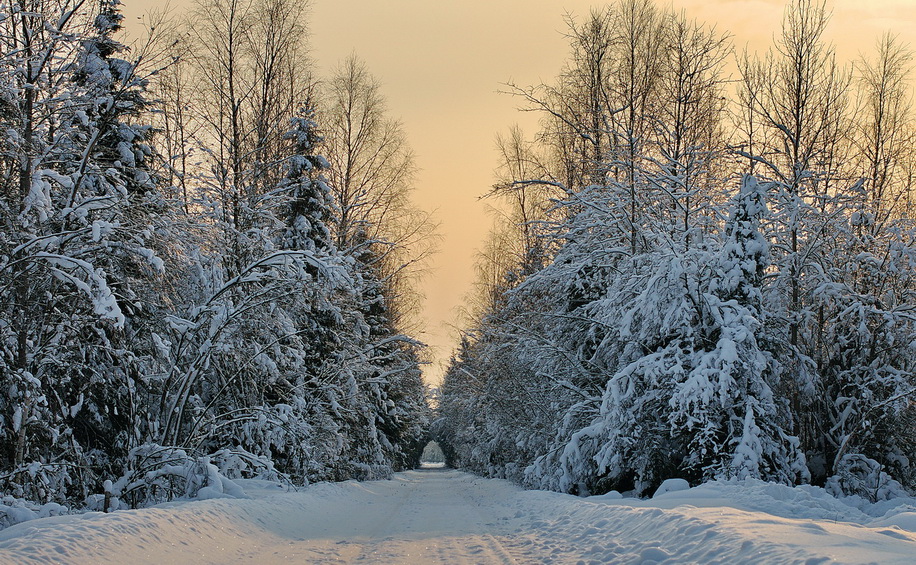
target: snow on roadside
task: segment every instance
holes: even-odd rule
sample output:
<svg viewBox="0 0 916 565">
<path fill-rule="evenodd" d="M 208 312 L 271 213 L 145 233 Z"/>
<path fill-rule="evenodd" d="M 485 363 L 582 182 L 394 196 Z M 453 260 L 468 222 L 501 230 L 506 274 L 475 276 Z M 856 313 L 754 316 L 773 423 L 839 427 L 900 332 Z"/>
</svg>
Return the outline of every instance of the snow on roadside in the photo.
<svg viewBox="0 0 916 565">
<path fill-rule="evenodd" d="M 916 499 L 903 497 L 871 503 L 857 496 L 837 498 L 822 488 L 804 485 L 793 487 L 780 484 L 749 479 L 741 481 L 710 482 L 694 488 L 657 495 L 647 503 L 664 508 L 671 508 L 682 505 L 691 505 L 701 507 L 724 506 L 751 512 L 759 512 L 787 518 L 849 522 L 864 525 L 897 520 L 901 521 L 901 528 L 916 533 L 916 529 L 911 529 L 904 526 L 909 520 L 908 516 L 916 512 Z"/>
<path fill-rule="evenodd" d="M 860 499 L 838 500 L 816 487 L 789 487 L 757 481 L 711 483 L 687 490 L 677 485 L 652 499 L 640 500 L 612 494 L 585 498 L 543 491 L 525 491 L 508 481 L 487 479 L 452 470 L 397 473 L 393 480 L 314 485 L 298 492 L 264 481 L 239 481 L 249 498 L 170 503 L 147 509 L 43 518 L 0 531 L 0 563 L 190 563 L 226 563 L 255 559 L 260 563 L 349 561 L 358 555 L 379 562 L 414 562 L 424 554 L 424 562 L 483 563 L 474 547 L 498 548 L 517 563 L 825 563 L 912 563 L 916 550 L 916 501 L 905 498 L 871 505 Z"/>
<path fill-rule="evenodd" d="M 806 553 L 814 555 L 813 563 L 822 559 L 840 563 L 912 563 L 916 554 L 916 498 L 900 498 L 873 504 L 856 496 L 838 499 L 821 488 L 809 486 L 789 486 L 752 480 L 712 482 L 693 488 L 662 493 L 649 500 L 621 498 L 615 493 L 585 499 L 621 509 L 641 509 L 662 511 L 666 522 L 671 525 L 685 519 L 702 521 L 721 531 L 737 534 L 743 539 L 742 544 L 774 545 L 798 549 L 800 557 Z M 709 554 L 709 562 L 719 561 Z M 679 530 L 675 526 L 662 529 Z"/>
<path fill-rule="evenodd" d="M 916 522 L 913 518 L 913 499 L 899 500 L 895 503 L 869 505 L 860 499 L 838 500 L 817 487 L 792 487 L 752 480 L 711 483 L 690 489 L 669 491 L 648 500 L 625 498 L 614 492 L 582 499 L 543 491 L 529 491 L 518 494 L 530 507 L 553 508 L 549 519 L 533 522 L 534 528 L 552 532 L 554 538 L 565 538 L 582 550 L 583 563 L 913 563 L 916 550 Z M 541 550 L 548 553 L 555 548 L 542 545 Z"/>
</svg>

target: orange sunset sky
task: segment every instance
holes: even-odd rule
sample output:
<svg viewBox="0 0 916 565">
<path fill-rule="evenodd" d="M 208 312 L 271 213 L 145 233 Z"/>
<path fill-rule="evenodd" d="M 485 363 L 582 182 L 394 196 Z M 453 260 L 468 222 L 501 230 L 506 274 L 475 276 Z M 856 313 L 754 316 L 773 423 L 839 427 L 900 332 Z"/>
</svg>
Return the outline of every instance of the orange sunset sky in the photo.
<svg viewBox="0 0 916 565">
<path fill-rule="evenodd" d="M 325 76 L 340 60 L 355 52 L 382 82 L 390 114 L 402 121 L 419 168 L 414 199 L 420 207 L 435 212 L 442 237 L 439 254 L 432 259 L 432 272 L 424 282 L 426 332 L 419 337 L 432 346 L 433 362 L 425 371 L 428 382 L 436 385 L 454 345 L 456 312 L 472 283 L 474 256 L 493 222 L 479 196 L 488 190 L 498 161 L 493 137 L 518 122 L 531 134 L 536 128 L 536 117 L 516 111 L 517 100 L 497 92 L 509 80 L 521 85 L 553 81 L 567 54 L 563 13 L 583 15 L 601 2 L 574 0 L 311 0 L 309 45 L 318 76 Z M 877 37 L 887 29 L 911 44 L 916 44 L 916 0 L 831 0 L 833 18 L 828 33 L 841 59 L 849 61 L 863 52 L 870 53 Z M 783 0 L 675 0 L 667 4 L 732 35 L 737 48 L 765 49 L 779 29 L 785 4 Z M 164 4 L 157 0 L 122 0 L 128 28 L 138 25 L 137 18 L 151 7 Z M 193 0 L 172 0 L 176 12 Z"/>
</svg>

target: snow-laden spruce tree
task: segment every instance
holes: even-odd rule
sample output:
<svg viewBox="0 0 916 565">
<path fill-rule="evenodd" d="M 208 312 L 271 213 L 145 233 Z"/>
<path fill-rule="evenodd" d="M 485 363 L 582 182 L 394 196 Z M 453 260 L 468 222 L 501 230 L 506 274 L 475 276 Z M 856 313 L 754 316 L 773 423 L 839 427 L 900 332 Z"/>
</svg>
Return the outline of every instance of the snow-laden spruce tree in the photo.
<svg viewBox="0 0 916 565">
<path fill-rule="evenodd" d="M 117 0 L 105 1 L 97 5 L 81 1 L 51 2 L 37 1 L 7 5 L 0 26 L 4 143 L 3 237 L 0 270 L 3 278 L 2 353 L 4 398 L 0 403 L 4 491 L 36 500 L 80 498 L 98 487 L 99 475 L 111 472 L 134 440 L 139 374 L 130 344 L 145 315 L 136 292 L 162 269 L 162 263 L 151 249 L 150 217 L 156 213 L 156 204 L 146 197 L 155 186 L 150 171 L 149 129 L 136 121 L 146 106 L 143 96 L 145 81 L 138 76 L 135 64 L 118 56 L 124 48 L 111 37 L 121 25 Z"/>
<path fill-rule="evenodd" d="M 707 350 L 700 352 L 687 379 L 678 385 L 669 404 L 674 410 L 668 421 L 677 428 L 686 429 L 690 437 L 685 469 L 702 471 L 705 478 L 714 477 L 762 478 L 790 484 L 806 480 L 808 473 L 798 440 L 791 435 L 792 425 L 785 400 L 778 398 L 774 392 L 783 376 L 781 367 L 768 349 L 764 329 L 766 315 L 761 294 L 765 269 L 769 266 L 769 244 L 761 233 L 760 222 L 767 212 L 765 184 L 750 176 L 746 176 L 732 205 L 729 219 L 726 223 L 722 247 L 712 262 L 713 269 L 703 295 L 700 309 L 702 338 Z"/>
<path fill-rule="evenodd" d="M 763 228 L 772 246 L 770 276 L 764 288 L 764 300 L 781 350 L 779 356 L 785 368 L 785 395 L 791 400 L 795 421 L 794 428 L 810 461 L 816 482 L 824 479 L 825 442 L 824 426 L 827 416 L 821 371 L 825 333 L 822 289 L 837 282 L 833 273 L 834 247 L 842 241 L 841 233 L 862 173 L 853 167 L 855 145 L 849 146 L 854 120 L 850 105 L 850 69 L 837 60 L 834 46 L 825 39 L 830 13 L 824 0 L 794 0 L 786 5 L 781 33 L 775 37 L 775 45 L 763 58 L 743 60 L 741 89 L 743 125 L 741 156 L 747 159 L 749 172 L 771 183 L 770 217 Z"/>
<path fill-rule="evenodd" d="M 336 253 L 327 224 L 332 213 L 330 194 L 320 174 L 327 162 L 314 152 L 319 138 L 309 109 L 293 119 L 287 137 L 289 154 L 282 165 L 286 171 L 275 188 L 248 204 L 250 228 L 239 241 L 247 242 L 243 251 L 246 262 L 236 276 L 222 281 L 221 268 L 208 275 L 210 292 L 182 317 L 173 316 L 167 354 L 170 367 L 162 385 L 160 412 L 162 423 L 156 442 L 208 451 L 228 445 L 269 457 L 276 452 L 280 469 L 302 479 L 311 473 L 315 458 L 326 466 L 340 455 L 332 413 L 343 393 L 337 381 L 335 352 L 339 349 L 338 329 L 347 331 L 340 295 L 352 292 L 353 280 L 348 262 Z"/>
<path fill-rule="evenodd" d="M 684 254 L 663 248 L 625 260 L 604 295 L 583 308 L 582 313 L 603 329 L 603 340 L 595 346 L 592 361 L 610 370 L 597 415 L 583 426 L 581 413 L 587 403 L 570 406 L 552 447 L 528 469 L 528 479 L 538 486 L 581 493 L 612 489 L 632 489 L 647 494 L 664 479 L 679 476 L 695 480 L 732 477 L 761 478 L 789 483 L 806 479 L 807 471 L 784 403 L 773 393 L 780 377 L 779 365 L 765 347 L 760 287 L 761 278 L 768 263 L 768 245 L 759 230 L 759 220 L 766 210 L 763 190 L 753 177 L 745 177 L 720 241 L 692 247 Z"/>
<path fill-rule="evenodd" d="M 358 292 L 356 306 L 368 329 L 364 342 L 352 358 L 360 368 L 360 388 L 367 404 L 364 408 L 369 427 L 377 436 L 377 440 L 389 466 L 396 470 L 416 467 L 425 445 L 430 411 L 425 400 L 426 393 L 419 367 L 419 354 L 422 344 L 399 332 L 392 319 L 388 297 L 395 291 L 382 275 L 380 258 L 389 243 L 357 237 L 354 250 Z M 364 432 L 363 437 L 372 437 Z"/>
</svg>

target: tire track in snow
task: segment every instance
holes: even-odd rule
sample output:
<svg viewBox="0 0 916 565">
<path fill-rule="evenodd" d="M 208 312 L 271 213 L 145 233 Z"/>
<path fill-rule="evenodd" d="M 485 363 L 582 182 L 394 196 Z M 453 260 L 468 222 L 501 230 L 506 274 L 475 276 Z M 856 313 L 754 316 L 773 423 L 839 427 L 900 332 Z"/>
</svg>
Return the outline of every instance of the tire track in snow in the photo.
<svg viewBox="0 0 916 565">
<path fill-rule="evenodd" d="M 369 533 L 370 540 L 363 544 L 363 550 L 353 563 L 392 563 L 405 562 L 428 563 L 488 563 L 514 565 L 515 561 L 499 539 L 487 532 L 496 518 L 481 511 L 476 500 L 469 497 L 460 482 L 455 482 L 455 472 L 440 470 L 419 470 L 400 474 L 395 480 L 401 482 L 397 489 L 397 495 L 390 497 L 390 510 L 385 510 L 378 528 Z"/>
</svg>

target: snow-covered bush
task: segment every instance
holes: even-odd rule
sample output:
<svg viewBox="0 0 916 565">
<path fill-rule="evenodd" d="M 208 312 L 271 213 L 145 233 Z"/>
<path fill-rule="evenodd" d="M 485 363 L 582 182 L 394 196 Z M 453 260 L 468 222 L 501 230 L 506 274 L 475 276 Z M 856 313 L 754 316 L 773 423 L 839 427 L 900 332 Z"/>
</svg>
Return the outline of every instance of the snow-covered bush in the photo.
<svg viewBox="0 0 916 565">
<path fill-rule="evenodd" d="M 241 465 L 254 461 L 261 469 L 255 466 L 254 473 L 258 472 L 265 467 L 264 462 L 251 456 L 244 458 L 225 449 L 214 456 L 190 456 L 185 450 L 150 444 L 131 449 L 125 473 L 115 481 L 106 481 L 106 492 L 103 496 L 110 500 L 108 509 L 141 507 L 177 499 L 200 499 L 224 497 L 245 497 L 244 491 L 221 471 L 221 467 L 234 473 L 240 473 L 245 470 Z M 99 495 L 95 495 L 89 502 L 97 504 Z"/>
<path fill-rule="evenodd" d="M 34 461 L 0 475 L 0 488 L 4 494 L 17 499 L 23 499 L 35 504 L 49 503 L 53 501 L 66 500 L 71 496 L 71 492 L 83 485 L 77 485 L 79 478 L 72 466 L 67 464 L 44 464 L 38 461 Z"/>
<path fill-rule="evenodd" d="M 855 495 L 873 503 L 900 497 L 908 497 L 909 494 L 900 483 L 888 475 L 881 464 L 874 460 L 859 454 L 848 454 L 843 456 L 835 468 L 835 474 L 827 479 L 825 487 L 830 494 L 838 497 Z"/>
<path fill-rule="evenodd" d="M 0 529 L 30 520 L 40 518 L 64 515 L 70 513 L 68 508 L 56 503 L 37 504 L 27 500 L 6 495 L 0 498 Z"/>
</svg>

